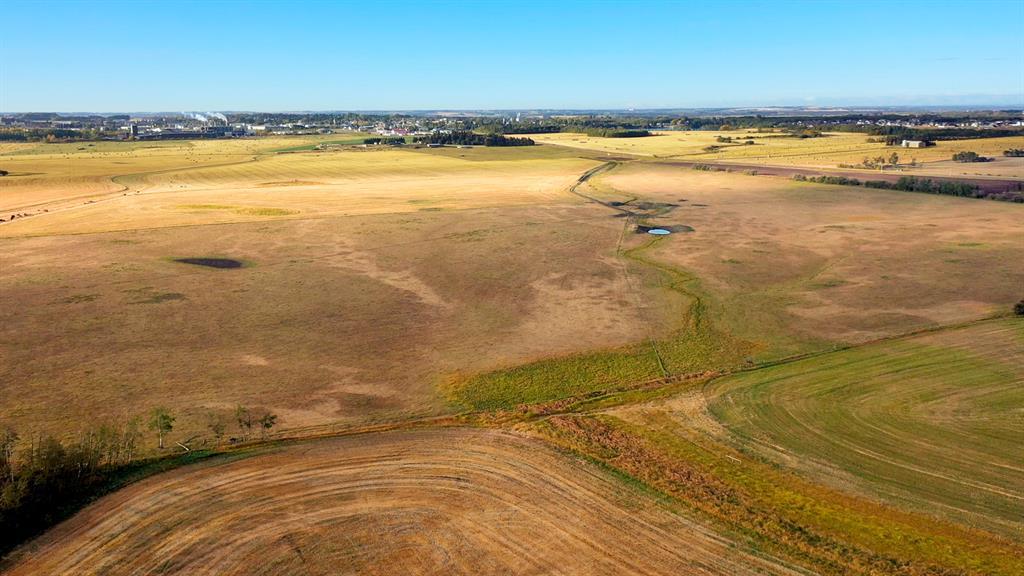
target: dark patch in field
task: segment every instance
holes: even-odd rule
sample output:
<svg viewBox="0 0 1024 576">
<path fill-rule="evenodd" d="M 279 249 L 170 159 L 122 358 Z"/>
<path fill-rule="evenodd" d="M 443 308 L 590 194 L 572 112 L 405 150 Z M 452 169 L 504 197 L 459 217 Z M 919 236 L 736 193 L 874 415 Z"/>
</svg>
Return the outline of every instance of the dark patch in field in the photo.
<svg viewBox="0 0 1024 576">
<path fill-rule="evenodd" d="M 182 300 L 186 299 L 184 294 L 172 292 L 168 292 L 166 293 L 155 293 L 145 298 L 131 302 L 133 304 L 156 304 L 171 301 Z"/>
<path fill-rule="evenodd" d="M 238 260 L 223 258 L 179 258 L 173 260 L 176 262 L 201 266 L 223 269 L 239 268 L 243 266 L 242 262 Z"/>
<path fill-rule="evenodd" d="M 638 224 L 636 228 L 636 233 L 648 233 L 649 230 L 656 229 L 663 229 L 673 233 L 690 232 L 694 231 L 693 227 L 686 225 L 642 225 Z"/>
<path fill-rule="evenodd" d="M 59 302 L 67 304 L 74 304 L 93 301 L 100 295 L 96 294 L 77 294 L 65 298 L 59 301 Z"/>
</svg>

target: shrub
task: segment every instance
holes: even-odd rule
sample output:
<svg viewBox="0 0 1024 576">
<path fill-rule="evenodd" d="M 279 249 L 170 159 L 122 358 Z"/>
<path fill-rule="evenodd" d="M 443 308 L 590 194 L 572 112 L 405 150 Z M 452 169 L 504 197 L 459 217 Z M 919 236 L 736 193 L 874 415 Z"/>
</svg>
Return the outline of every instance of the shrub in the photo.
<svg viewBox="0 0 1024 576">
<path fill-rule="evenodd" d="M 989 158 L 979 155 L 972 151 L 965 151 L 956 153 L 952 156 L 952 160 L 963 163 L 982 162 L 986 162 L 990 160 Z"/>
</svg>

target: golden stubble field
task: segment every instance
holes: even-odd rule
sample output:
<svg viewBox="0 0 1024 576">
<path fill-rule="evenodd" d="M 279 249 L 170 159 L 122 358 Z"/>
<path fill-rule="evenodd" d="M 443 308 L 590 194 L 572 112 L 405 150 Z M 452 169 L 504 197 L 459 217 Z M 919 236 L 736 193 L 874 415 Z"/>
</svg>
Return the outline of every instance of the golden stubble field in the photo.
<svg viewBox="0 0 1024 576">
<path fill-rule="evenodd" d="M 599 467 L 557 452 L 541 442 L 506 433 L 453 429 L 360 436 L 294 445 L 267 454 L 217 466 L 189 467 L 142 482 L 97 503 L 21 551 L 22 560 L 11 567 L 10 576 L 47 573 L 162 574 L 581 574 L 796 574 L 781 563 L 763 558 L 670 511 L 649 494 L 624 485 Z"/>
<path fill-rule="evenodd" d="M 571 133 L 537 134 L 529 136 L 536 141 L 591 151 L 610 156 L 625 154 L 641 157 L 671 158 L 682 160 L 828 168 L 835 169 L 841 164 L 858 164 L 866 157 L 889 156 L 895 151 L 905 165 L 915 160 L 922 165 L 914 168 L 903 166 L 902 172 L 909 175 L 970 176 L 1024 178 L 1024 158 L 1004 158 L 1003 151 L 1012 148 L 1024 148 L 1024 136 L 946 141 L 938 141 L 935 146 L 919 149 L 892 147 L 876 142 L 868 142 L 869 136 L 862 133 L 835 132 L 825 137 L 804 139 L 785 137 L 778 133 L 759 133 L 753 130 L 731 130 L 727 131 L 656 131 L 654 136 L 635 138 L 604 138 Z M 951 156 L 960 151 L 971 151 L 996 159 L 990 163 L 953 163 Z M 731 138 L 738 142 L 753 139 L 754 145 L 717 142 L 719 136 Z M 707 151 L 708 146 L 719 146 L 719 150 Z"/>
<path fill-rule="evenodd" d="M 250 161 L 267 150 L 295 143 L 296 139 L 269 138 L 257 140 L 180 141 L 150 142 L 93 142 L 46 144 L 10 144 L 0 147 L 0 167 L 10 173 L 0 181 L 0 217 L 7 219 L 10 212 L 36 211 L 78 205 L 100 198 L 136 192 L 135 181 L 143 175 L 168 171 L 186 170 L 197 167 Z"/>
</svg>

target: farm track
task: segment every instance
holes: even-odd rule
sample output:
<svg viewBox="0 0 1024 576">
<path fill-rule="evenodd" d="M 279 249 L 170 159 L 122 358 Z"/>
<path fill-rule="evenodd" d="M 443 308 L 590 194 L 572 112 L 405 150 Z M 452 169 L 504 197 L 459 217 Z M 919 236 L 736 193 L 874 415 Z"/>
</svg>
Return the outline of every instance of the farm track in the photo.
<svg viewBox="0 0 1024 576">
<path fill-rule="evenodd" d="M 190 467 L 143 481 L 98 502 L 34 543 L 8 575 L 88 573 L 119 574 L 438 574 L 512 573 L 517 574 L 782 574 L 794 572 L 781 565 L 735 548 L 733 544 L 666 510 L 644 493 L 626 489 L 596 466 L 568 458 L 536 441 L 502 432 L 457 430 L 390 433 L 292 445 L 280 451 L 214 467 Z"/>
</svg>

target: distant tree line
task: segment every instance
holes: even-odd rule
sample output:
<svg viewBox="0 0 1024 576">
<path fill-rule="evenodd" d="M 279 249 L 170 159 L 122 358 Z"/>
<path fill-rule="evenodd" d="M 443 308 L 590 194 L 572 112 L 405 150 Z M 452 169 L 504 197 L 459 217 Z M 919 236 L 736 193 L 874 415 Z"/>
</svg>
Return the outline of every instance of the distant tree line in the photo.
<svg viewBox="0 0 1024 576">
<path fill-rule="evenodd" d="M 806 176 L 798 174 L 793 176 L 794 180 L 800 181 L 853 186 L 861 186 L 869 188 L 916 192 L 972 198 L 980 198 L 1018 203 L 1024 203 L 1024 190 L 1000 192 L 985 192 L 977 185 L 965 182 L 945 181 L 935 181 L 931 179 L 905 176 L 894 182 L 879 180 L 862 181 L 858 179 L 841 176 Z"/>
<path fill-rule="evenodd" d="M 406 143 L 405 137 L 397 136 L 399 137 L 377 137 L 367 138 L 363 140 L 363 143 L 369 145 L 392 145 L 390 146 L 402 145 Z"/>
<path fill-rule="evenodd" d="M 1024 157 L 1024 149 L 1010 149 L 1004 151 L 1003 154 L 1006 157 Z"/>
<path fill-rule="evenodd" d="M 448 133 L 436 133 L 425 136 L 416 136 L 413 142 L 430 144 L 453 145 L 476 145 L 500 147 L 515 146 L 531 146 L 536 144 L 533 139 L 521 137 L 509 137 L 499 134 L 479 134 L 467 131 L 457 131 Z"/>
<path fill-rule="evenodd" d="M 896 126 L 876 126 L 866 130 L 871 135 L 884 136 L 887 145 L 899 145 L 904 140 L 916 140 L 927 142 L 984 138 L 995 138 L 1019 136 L 1024 135 L 1024 131 L 1017 129 L 946 128 L 920 128 Z"/>
<path fill-rule="evenodd" d="M 228 423 L 222 416 L 210 414 L 208 426 L 213 435 L 212 443 L 204 439 L 205 450 L 195 450 L 190 447 L 200 436 L 175 441 L 177 458 L 143 456 L 145 452 L 141 446 L 146 428 L 155 435 L 158 450 L 163 450 L 177 418 L 166 408 L 156 407 L 145 418 L 129 418 L 117 425 L 104 424 L 70 441 L 48 436 L 21 438 L 13 428 L 0 428 L 0 556 L 66 518 L 86 504 L 131 480 L 155 471 L 216 453 L 209 449 L 222 445 Z M 267 411 L 238 406 L 233 416 L 240 435 L 227 439 L 232 444 L 264 438 L 277 423 L 277 416 Z"/>
<path fill-rule="evenodd" d="M 15 129 L 0 130 L 0 141 L 9 142 L 62 142 L 95 140 L 110 136 L 115 136 L 116 133 L 97 130 L 44 129 Z"/>
<path fill-rule="evenodd" d="M 570 125 L 565 127 L 562 131 L 565 132 L 582 133 L 594 137 L 617 138 L 625 138 L 646 137 L 652 135 L 650 131 L 645 129 L 609 128 L 574 126 Z"/>
</svg>

